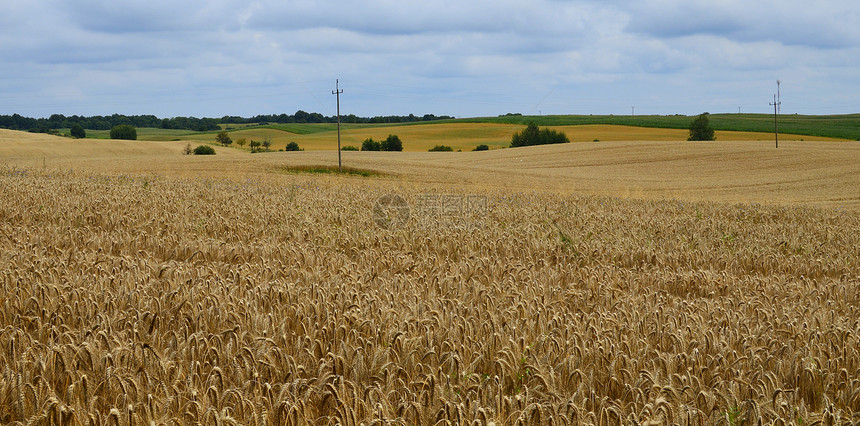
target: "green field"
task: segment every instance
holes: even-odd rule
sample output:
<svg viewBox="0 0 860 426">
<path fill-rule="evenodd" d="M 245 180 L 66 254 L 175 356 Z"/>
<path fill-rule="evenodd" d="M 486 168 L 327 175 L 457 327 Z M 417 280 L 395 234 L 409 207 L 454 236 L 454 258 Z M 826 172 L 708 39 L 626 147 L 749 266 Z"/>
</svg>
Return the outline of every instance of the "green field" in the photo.
<svg viewBox="0 0 860 426">
<path fill-rule="evenodd" d="M 659 128 L 688 129 L 693 117 L 681 115 L 661 116 L 572 115 L 558 115 L 556 116 L 508 116 L 462 119 L 457 121 L 465 122 L 486 123 L 526 124 L 532 121 L 543 126 L 562 126 L 596 124 Z M 780 133 L 785 133 L 855 140 L 860 140 L 860 114 L 848 115 L 780 115 L 778 121 Z M 715 130 L 750 132 L 774 132 L 774 117 L 770 114 L 710 114 L 710 123 Z"/>
<path fill-rule="evenodd" d="M 137 129 L 137 135 L 139 140 L 159 141 L 167 141 L 180 140 L 182 136 L 195 135 L 197 136 L 209 133 L 215 134 L 215 132 L 199 132 L 186 130 L 151 128 L 142 127 Z M 110 130 L 86 130 L 87 138 L 98 139 L 110 139 Z M 61 133 L 69 133 L 69 129 L 60 129 Z"/>
</svg>

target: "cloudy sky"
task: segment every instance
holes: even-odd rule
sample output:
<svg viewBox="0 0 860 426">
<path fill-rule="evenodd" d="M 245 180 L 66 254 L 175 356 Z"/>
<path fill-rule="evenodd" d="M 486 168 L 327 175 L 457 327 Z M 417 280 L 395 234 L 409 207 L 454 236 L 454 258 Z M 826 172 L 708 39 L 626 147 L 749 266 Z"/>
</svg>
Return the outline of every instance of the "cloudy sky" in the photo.
<svg viewBox="0 0 860 426">
<path fill-rule="evenodd" d="M 701 112 L 769 112 L 777 78 L 781 79 L 782 113 L 831 114 L 860 112 L 860 8 L 856 0 L 437 0 L 418 2 L 407 0 L 221 0 L 0 0 L 0 113 L 40 117 L 56 113 L 69 115 L 152 114 L 160 117 L 277 114 L 300 110 L 335 115 L 335 80 L 340 78 L 342 113 L 362 116 L 420 114 L 490 116 L 513 112 L 530 114 L 697 114 Z"/>
</svg>

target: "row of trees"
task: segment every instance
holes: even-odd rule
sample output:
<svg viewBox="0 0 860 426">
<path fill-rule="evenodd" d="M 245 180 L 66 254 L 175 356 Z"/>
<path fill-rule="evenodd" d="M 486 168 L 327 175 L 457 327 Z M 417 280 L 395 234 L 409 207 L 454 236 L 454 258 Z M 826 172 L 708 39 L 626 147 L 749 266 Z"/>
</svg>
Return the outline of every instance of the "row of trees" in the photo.
<svg viewBox="0 0 860 426">
<path fill-rule="evenodd" d="M 25 117 L 18 114 L 11 115 L 0 115 L 0 127 L 15 130 L 47 133 L 52 129 L 72 128 L 77 125 L 84 129 L 97 130 L 108 130 L 119 125 L 129 125 L 135 127 L 143 127 L 200 131 L 218 130 L 218 120 L 210 118 L 182 117 L 166 118 L 161 119 L 153 115 L 141 115 L 129 116 L 118 114 L 114 114 L 110 116 L 93 116 L 89 117 L 76 115 L 66 116 L 59 114 L 52 115 L 48 118 L 35 118 Z"/>
<path fill-rule="evenodd" d="M 310 113 L 300 110 L 292 115 L 285 114 L 273 115 L 257 115 L 252 117 L 246 118 L 235 116 L 225 116 L 220 119 L 220 123 L 231 124 L 274 123 L 284 124 L 295 123 L 337 123 L 337 116 L 325 116 L 316 112 Z M 367 124 L 384 123 L 396 123 L 415 122 L 453 119 L 454 117 L 445 115 L 439 116 L 432 114 L 426 114 L 422 116 L 416 116 L 412 113 L 407 116 L 388 116 L 360 117 L 353 114 L 341 116 L 341 123 Z"/>
<path fill-rule="evenodd" d="M 159 118 L 154 115 L 135 115 L 129 116 L 118 114 L 107 116 L 88 116 L 54 114 L 47 118 L 35 118 L 25 117 L 18 114 L 8 115 L 0 115 L 0 128 L 47 133 L 52 129 L 72 128 L 76 124 L 85 129 L 96 130 L 108 130 L 118 125 L 130 125 L 136 127 L 191 130 L 192 131 L 210 131 L 219 129 L 218 123 L 233 124 L 272 123 L 286 124 L 291 123 L 336 123 L 337 116 L 327 116 L 317 113 L 310 113 L 300 110 L 294 114 L 262 115 L 247 118 L 235 116 L 224 116 L 219 119 L 213 118 L 180 117 L 166 118 Z M 454 119 L 450 116 L 438 116 L 431 114 L 424 115 L 361 117 L 352 114 L 340 117 L 343 123 L 396 123 Z"/>
</svg>

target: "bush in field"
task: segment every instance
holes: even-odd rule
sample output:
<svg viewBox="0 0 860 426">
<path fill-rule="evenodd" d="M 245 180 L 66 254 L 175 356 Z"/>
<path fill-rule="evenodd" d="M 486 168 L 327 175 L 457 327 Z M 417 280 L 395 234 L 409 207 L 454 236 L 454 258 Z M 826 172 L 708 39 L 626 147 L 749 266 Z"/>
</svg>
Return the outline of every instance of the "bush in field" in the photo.
<svg viewBox="0 0 860 426">
<path fill-rule="evenodd" d="M 714 130 L 709 123 L 709 113 L 706 112 L 700 115 L 690 124 L 688 141 L 712 141 L 716 139 Z"/>
<path fill-rule="evenodd" d="M 285 150 L 286 151 L 303 151 L 296 142 L 292 141 L 286 145 Z"/>
<path fill-rule="evenodd" d="M 489 146 L 485 144 L 480 144 L 482 145 L 478 145 L 473 151 L 484 151 L 489 150 Z"/>
<path fill-rule="evenodd" d="M 373 140 L 372 138 L 368 138 L 362 142 L 361 151 L 381 151 L 381 143 Z"/>
<path fill-rule="evenodd" d="M 137 140 L 137 135 L 136 128 L 130 125 L 117 125 L 112 128 L 110 132 L 110 139 Z"/>
<path fill-rule="evenodd" d="M 453 148 L 449 146 L 443 145 L 437 145 L 427 151 L 432 152 L 452 152 Z"/>
<path fill-rule="evenodd" d="M 380 147 L 382 151 L 402 151 L 403 149 L 402 141 L 400 139 L 397 135 L 390 134 L 386 139 L 380 143 Z"/>
<path fill-rule="evenodd" d="M 86 133 L 82 126 L 81 125 L 77 123 L 72 126 L 70 130 L 70 134 L 72 137 L 80 139 L 80 138 L 84 138 L 86 137 Z"/>
<path fill-rule="evenodd" d="M 402 151 L 403 147 L 402 142 L 397 135 L 389 135 L 384 141 L 375 141 L 371 138 L 364 140 L 361 147 L 361 151 Z"/>
<path fill-rule="evenodd" d="M 198 145 L 194 150 L 194 155 L 215 155 L 215 151 L 214 148 L 208 145 Z"/>
<path fill-rule="evenodd" d="M 569 143 L 569 139 L 564 133 L 546 128 L 541 129 L 532 121 L 523 131 L 516 133 L 512 136 L 511 147 L 529 146 L 546 144 Z"/>
<path fill-rule="evenodd" d="M 341 151 L 359 151 L 359 148 L 354 146 L 348 145 L 341 147 Z"/>
</svg>

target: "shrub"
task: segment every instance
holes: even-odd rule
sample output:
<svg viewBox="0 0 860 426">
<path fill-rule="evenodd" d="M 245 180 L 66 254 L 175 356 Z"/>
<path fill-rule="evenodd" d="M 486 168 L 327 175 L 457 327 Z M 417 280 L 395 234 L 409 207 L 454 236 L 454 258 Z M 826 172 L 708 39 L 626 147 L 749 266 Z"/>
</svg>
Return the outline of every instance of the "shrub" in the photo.
<svg viewBox="0 0 860 426">
<path fill-rule="evenodd" d="M 452 152 L 453 148 L 449 146 L 443 145 L 437 145 L 427 151 L 432 152 Z"/>
<path fill-rule="evenodd" d="M 296 142 L 292 141 L 286 145 L 286 146 L 284 150 L 287 151 L 303 151 Z"/>
<path fill-rule="evenodd" d="M 354 146 L 348 145 L 341 147 L 341 151 L 359 151 L 359 148 Z"/>
<path fill-rule="evenodd" d="M 709 113 L 706 112 L 700 115 L 690 124 L 688 141 L 712 141 L 716 139 L 714 130 L 709 123 Z"/>
<path fill-rule="evenodd" d="M 261 145 L 261 142 L 253 140 L 251 140 L 249 144 L 252 153 L 256 153 Z"/>
<path fill-rule="evenodd" d="M 72 137 L 80 139 L 80 138 L 84 138 L 86 137 L 86 133 L 82 126 L 81 125 L 77 123 L 72 126 L 70 130 L 70 134 Z"/>
<path fill-rule="evenodd" d="M 372 138 L 368 138 L 362 142 L 361 151 L 381 151 L 381 143 L 373 140 Z"/>
<path fill-rule="evenodd" d="M 189 155 L 193 153 L 190 143 L 188 143 L 183 150 L 183 154 L 185 155 Z"/>
<path fill-rule="evenodd" d="M 130 125 L 117 125 L 112 128 L 110 132 L 110 139 L 137 140 L 137 135 L 136 128 Z"/>
<path fill-rule="evenodd" d="M 473 151 L 484 151 L 489 150 L 489 146 L 485 144 L 480 144 L 482 145 L 478 145 Z"/>
<path fill-rule="evenodd" d="M 397 135 L 390 134 L 386 139 L 386 140 L 381 142 L 380 145 L 382 151 L 402 151 L 403 147 L 402 142 Z"/>
<path fill-rule="evenodd" d="M 541 129 L 533 122 L 528 124 L 527 128 L 520 132 L 512 135 L 511 147 L 529 146 L 547 144 L 566 143 L 570 142 L 568 138 L 564 133 L 546 128 Z"/>
<path fill-rule="evenodd" d="M 193 149 L 194 155 L 215 155 L 215 151 L 214 148 L 208 145 L 200 145 Z"/>
</svg>

